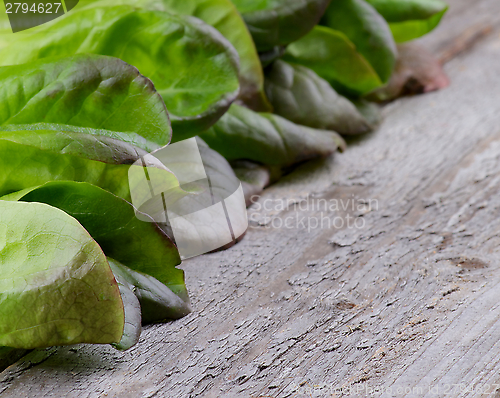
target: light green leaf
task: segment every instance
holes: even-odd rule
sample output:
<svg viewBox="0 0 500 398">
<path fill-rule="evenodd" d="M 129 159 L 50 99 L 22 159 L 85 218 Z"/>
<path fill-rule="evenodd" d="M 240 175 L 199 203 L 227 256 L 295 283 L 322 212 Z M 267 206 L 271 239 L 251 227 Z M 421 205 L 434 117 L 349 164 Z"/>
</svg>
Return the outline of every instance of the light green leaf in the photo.
<svg viewBox="0 0 500 398">
<path fill-rule="evenodd" d="M 252 35 L 257 47 L 258 51 L 267 51 L 278 45 L 286 45 L 297 40 L 309 32 L 320 20 L 326 8 L 331 0 L 232 0 L 243 17 Z"/>
<path fill-rule="evenodd" d="M 159 146 L 134 133 L 123 133 L 106 130 L 51 123 L 35 123 L 27 124 L 0 125 L 0 137 L 28 145 L 36 145 L 42 149 L 71 154 L 108 163 L 119 164 L 125 164 L 132 163 L 141 155 L 157 149 Z"/>
<path fill-rule="evenodd" d="M 124 330 L 124 310 L 118 287 L 104 254 L 98 245 L 76 220 L 60 210 L 44 204 L 0 201 L 0 268 L 2 276 L 0 280 L 0 344 L 16 348 L 32 348 L 81 343 L 112 343 L 120 341 Z"/>
<path fill-rule="evenodd" d="M 4 195 L 30 187 L 40 185 L 53 180 L 64 180 L 85 181 L 102 187 L 123 198 L 130 198 L 127 178 L 129 166 L 121 165 L 112 165 L 75 156 L 47 151 L 33 146 L 20 144 L 0 138 L 0 167 L 2 171 L 0 175 L 0 194 Z"/>
<path fill-rule="evenodd" d="M 337 133 L 330 131 L 313 129 L 295 124 L 277 115 L 262 113 L 257 113 L 237 105 L 233 105 L 217 124 L 199 136 L 206 141 L 208 145 L 230 160 L 237 159 L 247 159 L 268 165 L 287 166 L 316 157 L 326 156 L 343 147 L 344 143 L 342 139 Z"/>
<path fill-rule="evenodd" d="M 338 91 L 356 95 L 366 94 L 383 84 L 375 70 L 344 33 L 322 26 L 316 26 L 312 31 L 302 38 L 288 46 L 287 50 L 283 59 L 289 62 L 303 65 L 311 69 L 328 82 Z"/>
<path fill-rule="evenodd" d="M 246 105 L 255 110 L 260 111 L 270 111 L 271 107 L 266 98 L 264 92 L 264 78 L 262 69 L 254 42 L 242 18 L 233 3 L 229 0 L 146 0 L 155 5 L 161 3 L 165 11 L 193 16 L 216 28 L 226 39 L 228 39 L 237 51 L 240 59 L 240 98 Z"/>
<path fill-rule="evenodd" d="M 255 110 L 264 111 L 271 110 L 270 105 L 265 97 L 263 86 L 264 76 L 254 42 L 242 18 L 231 0 L 185 0 L 181 1 L 175 0 L 99 0 L 90 2 L 90 6 L 114 5 L 125 4 L 150 10 L 165 11 L 170 13 L 196 17 L 217 29 L 234 47 L 237 51 L 240 59 L 240 89 L 239 98 L 248 106 Z"/>
<path fill-rule="evenodd" d="M 132 163 L 144 152 L 123 141 L 101 135 L 110 133 L 104 130 L 97 131 L 90 129 L 56 125 L 20 125 L 0 126 L 0 192 L 1 196 L 56 180 L 66 180 L 88 182 L 107 190 L 124 199 L 130 200 L 130 194 L 128 176 L 130 166 L 124 163 Z"/>
<path fill-rule="evenodd" d="M 350 101 L 336 92 L 327 81 L 321 78 L 313 71 L 301 65 L 290 64 L 282 60 L 278 60 L 266 69 L 266 92 L 277 114 L 295 123 L 313 128 L 333 130 L 341 134 L 356 134 L 368 132 L 372 127 L 368 122 Z"/>
<path fill-rule="evenodd" d="M 414 20 L 389 24 L 391 30 L 396 42 L 400 43 L 410 41 L 418 38 L 425 35 L 434 29 L 439 23 L 447 10 L 447 8 L 438 14 L 437 14 L 426 20 Z"/>
<path fill-rule="evenodd" d="M 223 114 L 238 95 L 238 55 L 228 41 L 215 29 L 197 19 L 172 15 L 164 12 L 143 10 L 123 5 L 82 8 L 76 8 L 64 16 L 52 22 L 30 30 L 34 34 L 10 34 L 10 44 L 0 50 L 0 65 L 8 65 L 25 63 L 42 58 L 87 53 L 114 56 L 138 68 L 141 73 L 151 79 L 167 106 L 176 135 L 187 138 L 210 126 Z"/>
<path fill-rule="evenodd" d="M 367 0 L 388 22 L 396 42 L 403 42 L 415 39 L 428 33 L 434 29 L 439 23 L 441 19 L 448 9 L 448 5 L 444 2 L 440 0 Z"/>
<path fill-rule="evenodd" d="M 168 236 L 163 233 L 154 222 L 145 222 L 138 219 L 131 204 L 120 198 L 100 188 L 89 184 L 69 181 L 48 182 L 41 186 L 27 189 L 0 199 L 17 200 L 28 202 L 36 202 L 45 203 L 58 208 L 77 219 L 99 245 L 107 256 L 113 258 L 134 270 L 151 275 L 165 284 L 183 300 L 188 301 L 188 295 L 184 282 L 184 272 L 174 267 L 181 262 L 177 249 Z"/>
<path fill-rule="evenodd" d="M 364 56 L 378 74 L 382 82 L 387 82 L 393 71 L 397 55 L 396 45 L 388 25 L 382 16 L 369 4 L 364 0 L 334 0 L 329 6 L 322 20 L 325 25 L 333 29 L 340 31 L 345 34 L 356 47 L 357 51 Z"/>
<path fill-rule="evenodd" d="M 157 93 L 150 80 L 139 74 L 137 69 L 116 58 L 83 54 L 61 59 L 44 59 L 26 64 L 0 67 L 0 125 L 8 124 L 55 123 L 108 130 L 119 132 L 124 136 L 129 133 L 135 137 L 142 136 L 146 140 L 161 146 L 168 144 L 171 137 L 171 128 L 166 109 L 161 96 Z"/>
</svg>

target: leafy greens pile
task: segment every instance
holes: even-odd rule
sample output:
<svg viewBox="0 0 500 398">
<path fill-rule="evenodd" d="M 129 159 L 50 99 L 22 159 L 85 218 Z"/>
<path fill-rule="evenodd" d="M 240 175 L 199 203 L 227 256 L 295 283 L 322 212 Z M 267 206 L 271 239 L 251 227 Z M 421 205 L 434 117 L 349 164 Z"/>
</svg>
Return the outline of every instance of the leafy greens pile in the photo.
<svg viewBox="0 0 500 398">
<path fill-rule="evenodd" d="M 214 151 L 209 166 L 224 175 L 237 175 L 243 180 L 247 196 L 258 192 L 296 163 L 342 150 L 346 145 L 340 135 L 364 134 L 378 124 L 377 106 L 362 98 L 388 83 L 397 58 L 396 42 L 411 40 L 429 32 L 436 26 L 448 7 L 440 0 L 93 0 L 82 1 L 69 13 L 44 25 L 13 34 L 4 13 L 0 25 L 0 346 L 25 349 L 80 343 L 112 344 L 122 350 L 137 343 L 143 323 L 180 318 L 191 311 L 183 272 L 175 267 L 181 262 L 176 246 L 162 225 L 140 221 L 131 204 L 128 170 L 139 157 L 175 142 L 199 135 L 208 145 L 203 151 Z"/>
</svg>

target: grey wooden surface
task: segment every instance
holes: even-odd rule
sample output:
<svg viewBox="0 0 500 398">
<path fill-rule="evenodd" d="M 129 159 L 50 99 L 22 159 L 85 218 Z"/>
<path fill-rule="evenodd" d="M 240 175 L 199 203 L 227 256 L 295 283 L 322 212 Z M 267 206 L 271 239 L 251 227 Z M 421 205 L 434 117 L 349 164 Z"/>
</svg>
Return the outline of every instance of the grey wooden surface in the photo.
<svg viewBox="0 0 500 398">
<path fill-rule="evenodd" d="M 385 121 L 378 131 L 351 142 L 348 150 L 329 159 L 307 163 L 269 189 L 250 210 L 251 227 L 245 239 L 231 249 L 186 261 L 183 266 L 195 311 L 179 321 L 146 328 L 138 345 L 124 354 L 105 346 L 78 346 L 34 351 L 0 374 L 1 397 L 326 397 L 338 396 L 433 397 L 497 396 L 495 383 L 500 384 L 500 268 L 500 52 L 500 2 L 496 0 L 465 1 L 451 0 L 451 10 L 440 28 L 422 41 L 437 54 L 444 52 L 464 30 L 490 25 L 493 29 L 472 48 L 454 58 L 445 66 L 453 84 L 444 91 L 398 100 L 384 108 Z M 327 218 L 338 225 L 357 222 L 356 227 L 329 228 Z"/>
</svg>

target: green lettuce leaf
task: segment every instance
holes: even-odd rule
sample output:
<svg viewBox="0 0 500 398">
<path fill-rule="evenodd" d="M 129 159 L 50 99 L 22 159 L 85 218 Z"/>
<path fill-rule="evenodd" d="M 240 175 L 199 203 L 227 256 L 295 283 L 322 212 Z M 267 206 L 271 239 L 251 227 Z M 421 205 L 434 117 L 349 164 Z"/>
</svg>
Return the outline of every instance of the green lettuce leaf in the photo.
<svg viewBox="0 0 500 398">
<path fill-rule="evenodd" d="M 152 80 L 168 108 L 174 130 L 178 136 L 189 137 L 210 126 L 224 113 L 237 96 L 239 91 L 238 72 L 238 55 L 232 46 L 217 30 L 195 18 L 176 16 L 161 11 L 150 11 L 123 5 L 82 8 L 76 8 L 66 15 L 47 24 L 29 30 L 32 34 L 10 34 L 9 44 L 0 49 L 0 65 L 22 64 L 42 58 L 87 53 L 114 56 L 138 68 L 141 73 Z"/>
<path fill-rule="evenodd" d="M 103 130 L 95 130 L 70 126 L 44 124 L 36 125 L 16 125 L 0 126 L 0 189 L 1 196 L 56 180 L 65 180 L 87 182 L 107 190 L 118 196 L 127 200 L 131 200 L 128 175 L 132 163 L 146 152 L 126 142 L 113 138 L 114 134 Z M 175 176 L 170 173 L 175 186 Z"/>
<path fill-rule="evenodd" d="M 381 86 L 383 83 L 378 74 L 366 59 L 344 33 L 324 26 L 316 26 L 312 31 L 302 38 L 288 46 L 283 59 L 289 62 L 302 65 L 311 69 L 321 77 L 329 82 L 336 90 L 346 94 L 357 95 L 365 94 Z"/>
<path fill-rule="evenodd" d="M 237 160 L 230 163 L 236 175 L 241 182 L 245 198 L 245 202 L 247 207 L 251 205 L 256 196 L 259 196 L 266 187 L 281 177 L 281 170 L 276 167 L 271 167 L 246 160 Z"/>
<path fill-rule="evenodd" d="M 286 45 L 297 40 L 309 32 L 320 20 L 326 8 L 329 4 L 331 0 L 232 0 L 243 17 L 253 37 L 259 52 L 263 51 L 267 51 L 278 45 Z"/>
<path fill-rule="evenodd" d="M 263 52 L 259 53 L 260 60 L 264 68 L 265 68 L 271 64 L 276 60 L 281 58 L 285 53 L 286 49 L 286 46 L 275 46 L 270 50 Z"/>
<path fill-rule="evenodd" d="M 108 262 L 119 288 L 121 298 L 123 303 L 124 311 L 124 328 L 121 340 L 119 342 L 111 344 L 117 349 L 123 351 L 128 349 L 135 345 L 139 341 L 142 330 L 142 320 L 141 307 L 138 299 L 134 293 L 135 286 L 130 283 L 119 273 L 115 271 L 115 266 L 116 262 L 112 259 L 108 257 Z"/>
<path fill-rule="evenodd" d="M 0 281 L 0 345 L 16 348 L 32 348 L 81 343 L 115 343 L 120 341 L 124 330 L 124 310 L 118 287 L 104 254 L 98 245 L 76 220 L 62 211 L 44 204 L 0 201 L 0 268 L 2 277 Z"/>
<path fill-rule="evenodd" d="M 168 236 L 164 234 L 154 222 L 145 222 L 138 219 L 132 205 L 124 200 L 100 188 L 87 183 L 68 181 L 48 182 L 40 187 L 29 188 L 22 191 L 5 196 L 1 200 L 17 200 L 27 202 L 40 202 L 59 208 L 79 221 L 101 247 L 104 253 L 132 269 L 152 276 L 162 282 L 184 300 L 188 302 L 188 296 L 184 281 L 184 272 L 174 267 L 181 262 L 177 249 Z"/>
<path fill-rule="evenodd" d="M 26 64 L 0 67 L 0 125 L 10 124 L 55 123 L 120 132 L 119 140 L 133 135 L 135 144 L 141 146 L 137 136 L 144 137 L 144 143 L 149 142 L 162 146 L 169 143 L 171 136 L 170 123 L 164 102 L 149 79 L 141 75 L 136 68 L 116 58 L 86 54 L 82 54 L 60 59 L 44 59 Z M 153 150 L 154 145 L 144 145 L 144 150 Z"/>
<path fill-rule="evenodd" d="M 266 69 L 266 93 L 274 107 L 275 113 L 297 124 L 319 129 L 333 130 L 341 134 L 356 134 L 368 132 L 373 127 L 349 100 L 336 92 L 327 81 L 321 78 L 313 71 L 301 65 L 290 64 L 282 60 L 278 60 Z"/>
<path fill-rule="evenodd" d="M 337 133 L 330 131 L 313 129 L 295 124 L 277 115 L 262 113 L 257 113 L 243 107 L 233 104 L 228 112 L 212 128 L 200 135 L 207 144 L 229 160 L 244 159 L 252 160 L 266 165 L 287 166 L 316 157 L 327 156 L 345 145 L 343 140 Z"/>
<path fill-rule="evenodd" d="M 122 133 L 106 130 L 51 123 L 34 123 L 27 124 L 0 125 L 0 137 L 29 145 L 36 145 L 44 149 L 58 152 L 69 153 L 90 159 L 116 164 L 125 164 L 132 163 L 141 155 L 160 148 L 157 144 L 146 140 L 141 136 L 131 132 Z"/>
<path fill-rule="evenodd" d="M 185 15 L 191 15 L 200 19 L 214 27 L 224 36 L 228 39 L 238 52 L 240 60 L 240 99 L 248 106 L 254 110 L 259 111 L 269 111 L 272 109 L 264 93 L 264 78 L 262 68 L 256 48 L 252 38 L 243 20 L 231 0 L 161 0 L 166 10 L 175 13 L 179 13 Z M 155 3 L 159 0 L 154 0 Z"/>
<path fill-rule="evenodd" d="M 396 61 L 397 53 L 396 45 L 387 23 L 381 15 L 369 4 L 364 0 L 334 0 L 329 6 L 324 16 L 322 21 L 326 26 L 344 33 L 355 46 L 358 52 L 363 55 L 377 73 L 383 83 L 387 82 L 391 75 Z"/>
<path fill-rule="evenodd" d="M 248 226 L 248 221 L 244 204 L 244 196 L 240 187 L 240 183 L 227 160 L 217 152 L 210 148 L 199 136 L 187 142 L 175 143 L 150 154 L 161 161 L 166 167 L 177 175 L 182 183 L 181 187 L 192 192 L 193 188 L 197 188 L 193 194 L 187 195 L 176 202 L 172 201 L 162 206 L 163 200 L 160 200 L 157 212 L 153 206 L 149 206 L 143 211 L 159 221 L 161 226 L 169 236 L 173 235 L 180 254 L 182 258 L 188 258 L 214 250 L 233 243 L 244 234 Z M 165 190 L 155 188 L 155 178 L 149 178 L 153 183 L 152 194 Z M 145 207 L 138 205 L 135 198 L 133 204 L 141 209 Z M 157 194 L 150 199 L 156 202 Z M 165 208 L 169 211 L 165 215 Z"/>
<path fill-rule="evenodd" d="M 204 167 L 207 175 L 210 180 L 210 191 L 215 200 L 222 200 L 234 193 L 236 189 L 238 189 L 240 183 L 229 163 L 220 153 L 212 148 L 201 138 L 197 136 L 197 141 Z M 249 110 L 249 112 L 256 113 L 250 110 Z"/>
<path fill-rule="evenodd" d="M 363 98 L 359 98 L 361 99 L 356 99 L 351 102 L 356 106 L 358 111 L 365 119 L 370 126 L 374 129 L 378 127 L 382 121 L 382 116 L 381 109 L 379 105 L 373 102 L 367 100 Z"/>
<path fill-rule="evenodd" d="M 41 149 L 35 146 L 21 144 L 5 139 L 0 136 L 0 167 L 2 171 L 0 175 L 0 194 L 3 195 L 56 180 L 64 180 L 85 181 L 101 187 L 121 197 L 129 199 L 130 195 L 127 178 L 129 166 L 108 164 L 62 153 L 58 153 Z"/>
<path fill-rule="evenodd" d="M 396 42 L 403 42 L 415 39 L 428 33 L 436 27 L 448 9 L 448 5 L 444 2 L 440 0 L 367 0 L 388 22 Z"/>
<path fill-rule="evenodd" d="M 264 76 L 254 42 L 241 16 L 231 0 L 185 0 L 181 1 L 175 0 L 97 0 L 91 2 L 89 6 L 94 6 L 126 4 L 150 10 L 165 11 L 174 14 L 193 16 L 216 28 L 234 47 L 237 51 L 240 59 L 240 90 L 239 97 L 246 105 L 255 110 L 266 111 L 272 110 L 265 96 L 263 88 Z M 88 1 L 81 4 L 85 7 Z"/>
<path fill-rule="evenodd" d="M 139 301 L 141 310 L 143 324 L 163 321 L 167 319 L 177 319 L 188 314 L 190 311 L 189 301 L 183 300 L 165 285 L 149 275 L 135 271 L 112 259 L 108 258 L 110 266 L 118 282 L 126 283 L 136 297 Z"/>
</svg>

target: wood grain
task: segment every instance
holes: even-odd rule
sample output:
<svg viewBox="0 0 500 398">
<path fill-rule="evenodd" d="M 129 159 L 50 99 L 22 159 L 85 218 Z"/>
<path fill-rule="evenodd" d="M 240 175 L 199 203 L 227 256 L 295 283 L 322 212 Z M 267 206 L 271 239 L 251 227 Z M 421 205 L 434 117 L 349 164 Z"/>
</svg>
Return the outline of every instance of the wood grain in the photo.
<svg viewBox="0 0 500 398">
<path fill-rule="evenodd" d="M 500 7 L 498 0 L 481 0 L 474 3 L 452 0 L 450 14 L 427 45 L 436 51 L 462 31 L 484 19 L 492 26 L 491 33 L 451 60 L 445 68 L 452 81 L 450 88 L 430 94 L 401 99 L 384 108 L 385 121 L 377 132 L 351 142 L 347 151 L 330 159 L 307 163 L 268 189 L 250 211 L 251 227 L 244 240 L 227 251 L 202 256 L 183 263 L 195 312 L 180 320 L 146 328 L 138 345 L 124 354 L 105 346 L 79 346 L 33 351 L 0 374 L 0 394 L 4 397 L 300 397 L 365 396 L 410 397 L 480 397 L 486 385 L 500 384 L 500 257 L 500 100 L 500 38 L 498 22 Z M 333 222 L 357 220 L 358 227 L 328 228 L 326 218 Z M 455 394 L 445 394 L 448 383 L 465 386 Z M 314 227 L 314 219 L 325 224 Z"/>
</svg>

